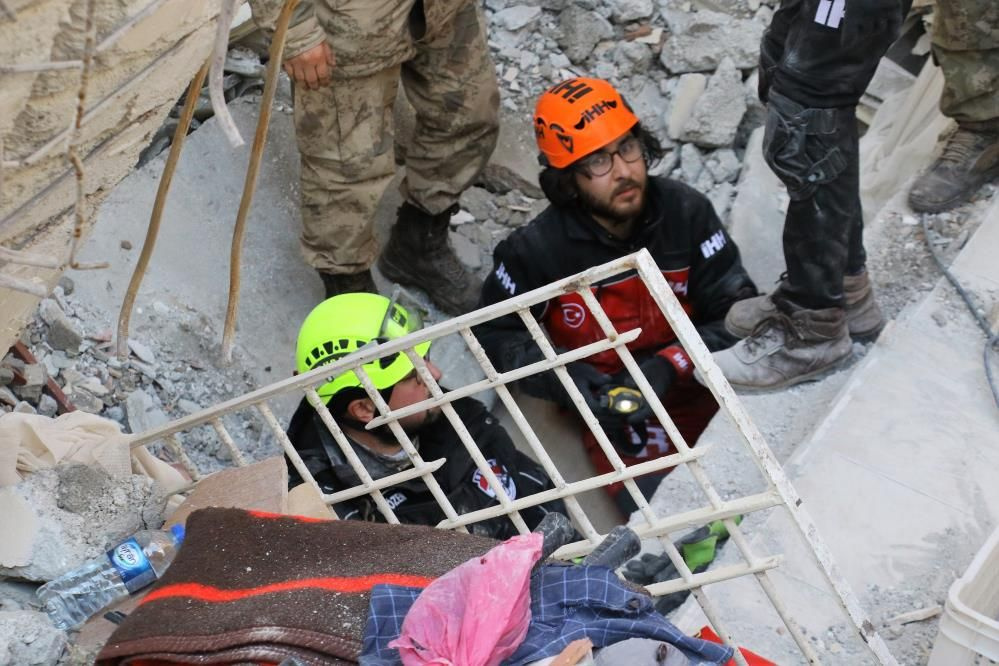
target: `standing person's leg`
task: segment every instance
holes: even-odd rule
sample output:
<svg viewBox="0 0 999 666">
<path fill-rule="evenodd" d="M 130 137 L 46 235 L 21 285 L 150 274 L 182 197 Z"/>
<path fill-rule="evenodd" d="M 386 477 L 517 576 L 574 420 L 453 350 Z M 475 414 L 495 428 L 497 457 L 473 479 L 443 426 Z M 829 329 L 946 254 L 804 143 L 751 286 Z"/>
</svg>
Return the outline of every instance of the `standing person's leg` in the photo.
<svg viewBox="0 0 999 666">
<path fill-rule="evenodd" d="M 787 31 L 779 62 L 772 72 L 764 150 L 767 162 L 787 187 L 791 200 L 784 225 L 783 244 L 788 274 L 770 301 L 774 304 L 752 328 L 753 335 L 714 356 L 732 385 L 752 389 L 773 389 L 795 384 L 826 371 L 850 354 L 851 346 L 845 311 L 844 276 L 849 269 L 858 273 L 849 281 L 854 288 L 863 279 L 867 298 L 871 298 L 863 267 L 862 216 L 859 192 L 858 136 L 854 108 L 866 88 L 881 57 L 896 37 L 907 7 L 905 0 L 878 0 L 842 14 L 842 3 L 805 0 L 787 4 L 797 9 Z"/>
<path fill-rule="evenodd" d="M 393 67 L 367 77 L 335 80 L 331 85 L 313 91 L 299 85 L 295 89 L 295 120 L 297 141 L 301 157 L 301 207 L 303 226 L 301 245 L 305 260 L 318 271 L 323 280 L 327 297 L 349 291 L 376 291 L 369 269 L 377 254 L 373 225 L 376 206 L 394 174 L 392 109 L 398 88 L 399 68 Z"/>
<path fill-rule="evenodd" d="M 401 187 L 406 200 L 379 263 L 380 270 L 390 279 L 424 288 L 442 309 L 457 314 L 474 308 L 479 298 L 482 283 L 463 266 L 448 243 L 449 219 L 455 210 L 459 196 L 482 172 L 495 146 L 498 134 L 498 87 L 486 40 L 484 21 L 477 3 L 470 2 L 452 19 L 453 23 L 427 43 L 418 42 L 416 57 L 403 64 L 402 79 L 405 92 L 416 112 L 416 127 L 406 151 L 406 177 Z"/>
<path fill-rule="evenodd" d="M 944 73 L 944 88 L 941 100 L 941 112 L 957 121 L 957 130 L 949 137 L 941 155 L 924 175 L 915 182 L 909 196 L 910 207 L 919 212 L 938 212 L 963 203 L 983 184 L 999 177 L 999 4 L 994 0 L 938 0 L 935 12 L 932 54 Z"/>
</svg>

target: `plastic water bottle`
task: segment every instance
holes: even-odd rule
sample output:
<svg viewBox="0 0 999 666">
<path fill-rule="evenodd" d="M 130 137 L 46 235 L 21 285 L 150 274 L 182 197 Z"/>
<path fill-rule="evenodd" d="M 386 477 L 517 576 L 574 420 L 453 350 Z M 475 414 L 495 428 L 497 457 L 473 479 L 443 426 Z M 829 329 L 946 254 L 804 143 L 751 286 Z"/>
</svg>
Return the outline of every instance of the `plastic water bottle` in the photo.
<svg viewBox="0 0 999 666">
<path fill-rule="evenodd" d="M 64 630 L 76 627 L 104 608 L 144 588 L 160 578 L 172 561 L 184 538 L 184 525 L 175 525 L 168 531 L 140 531 L 108 551 L 105 556 L 90 561 L 78 568 L 40 587 L 36 593 L 56 627 Z"/>
</svg>

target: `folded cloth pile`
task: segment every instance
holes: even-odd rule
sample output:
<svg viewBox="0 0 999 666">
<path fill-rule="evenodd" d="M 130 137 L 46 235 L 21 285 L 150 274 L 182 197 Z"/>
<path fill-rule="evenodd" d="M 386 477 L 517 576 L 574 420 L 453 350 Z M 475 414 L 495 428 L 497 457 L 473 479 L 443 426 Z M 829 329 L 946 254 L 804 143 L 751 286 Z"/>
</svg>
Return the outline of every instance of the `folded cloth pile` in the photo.
<svg viewBox="0 0 999 666">
<path fill-rule="evenodd" d="M 519 666 L 560 654 L 574 639 L 589 638 L 597 649 L 632 638 L 650 638 L 668 643 L 681 651 L 692 665 L 727 663 L 734 655 L 731 648 L 686 635 L 656 611 L 650 597 L 637 591 L 608 568 L 600 566 L 547 565 L 531 578 L 531 623 L 526 637 L 517 650 L 503 665 Z M 422 590 L 418 587 L 381 584 L 372 588 L 370 617 L 364 632 L 364 643 L 360 663 L 364 666 L 397 666 L 402 663 L 398 651 L 388 647 L 389 643 L 399 636 L 405 616 Z"/>
<path fill-rule="evenodd" d="M 369 593 L 376 584 L 398 584 L 417 590 L 470 558 L 480 556 L 498 543 L 494 540 L 430 527 L 376 524 L 357 521 L 332 521 L 232 509 L 209 508 L 194 512 L 187 518 L 187 537 L 174 562 L 133 613 L 122 622 L 98 656 L 98 666 L 150 663 L 186 663 L 213 664 L 278 663 L 291 656 L 313 666 L 356 663 L 368 614 Z"/>
</svg>

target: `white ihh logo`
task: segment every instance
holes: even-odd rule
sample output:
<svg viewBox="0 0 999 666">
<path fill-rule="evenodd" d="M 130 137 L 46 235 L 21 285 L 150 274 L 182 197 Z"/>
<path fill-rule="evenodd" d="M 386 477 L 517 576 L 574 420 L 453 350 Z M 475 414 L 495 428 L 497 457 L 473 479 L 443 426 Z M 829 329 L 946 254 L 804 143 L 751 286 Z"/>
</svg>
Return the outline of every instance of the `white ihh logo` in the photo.
<svg viewBox="0 0 999 666">
<path fill-rule="evenodd" d="M 834 29 L 838 28 L 845 14 L 845 0 L 820 0 L 815 18 L 815 22 Z"/>
</svg>

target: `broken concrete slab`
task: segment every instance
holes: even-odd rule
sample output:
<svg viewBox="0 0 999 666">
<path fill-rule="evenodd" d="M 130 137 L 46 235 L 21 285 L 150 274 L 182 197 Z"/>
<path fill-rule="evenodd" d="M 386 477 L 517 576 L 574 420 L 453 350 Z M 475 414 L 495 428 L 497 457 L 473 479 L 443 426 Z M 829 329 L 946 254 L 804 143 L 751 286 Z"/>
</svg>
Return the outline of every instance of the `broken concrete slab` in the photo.
<svg viewBox="0 0 999 666">
<path fill-rule="evenodd" d="M 741 75 L 730 58 L 725 57 L 711 77 L 703 94 L 699 96 L 690 115 L 683 127 L 680 138 L 703 147 L 716 148 L 731 145 L 747 108 Z"/>
<path fill-rule="evenodd" d="M 558 44 L 568 58 L 574 63 L 579 64 L 584 62 L 590 55 L 599 42 L 612 38 L 614 33 L 612 25 L 598 13 L 584 9 L 574 4 L 560 14 L 559 19 L 559 31 L 556 37 Z"/>
<path fill-rule="evenodd" d="M 729 183 L 734 182 L 737 178 L 741 169 L 741 165 L 734 151 L 729 148 L 722 148 L 709 154 L 705 161 L 705 166 L 711 173 L 716 183 Z"/>
<path fill-rule="evenodd" d="M 785 268 L 782 246 L 782 234 L 784 215 L 787 204 L 787 194 L 782 184 L 766 163 L 762 153 L 763 128 L 759 128 L 752 134 L 746 150 L 737 194 L 731 209 L 729 220 L 730 233 L 740 249 L 744 266 L 762 291 L 770 291 L 772 285 Z"/>
<path fill-rule="evenodd" d="M 153 480 L 145 476 L 131 475 L 123 479 L 114 479 L 104 471 L 81 465 L 64 465 L 35 472 L 16 485 L 0 490 L 4 508 L 0 513 L 0 532 L 6 535 L 0 549 L 0 575 L 42 582 L 52 580 L 94 557 L 99 556 L 118 541 L 147 526 L 161 524 L 165 498 Z"/>
<path fill-rule="evenodd" d="M 680 152 L 680 168 L 683 181 L 689 184 L 696 183 L 703 169 L 703 157 L 697 147 L 689 143 L 682 146 Z"/>
<path fill-rule="evenodd" d="M 663 47 L 660 58 L 662 65 L 674 74 L 715 70 L 724 58 L 730 58 L 738 69 L 751 69 L 757 66 L 760 42 L 764 29 L 763 25 L 754 20 L 734 18 L 725 14 L 711 11 L 686 12 L 666 9 L 664 16 L 671 33 Z"/>
<path fill-rule="evenodd" d="M 540 198 L 544 196 L 538 183 L 538 175 L 540 167 L 537 161 L 537 151 L 531 117 L 525 114 L 516 114 L 505 109 L 501 114 L 500 130 L 496 148 L 479 180 L 492 192 L 503 193 L 516 189 L 533 198 Z"/>
<path fill-rule="evenodd" d="M 76 354 L 83 340 L 83 334 L 69 318 L 54 299 L 43 299 L 39 306 L 39 314 L 48 326 L 47 342 L 55 349 Z"/>
<path fill-rule="evenodd" d="M 612 18 L 615 23 L 626 23 L 649 18 L 652 14 L 654 9 L 652 0 L 610 0 L 608 4 L 610 8 Z"/>
<path fill-rule="evenodd" d="M 707 77 L 699 73 L 688 73 L 681 76 L 675 90 L 672 100 L 672 106 L 668 123 L 668 136 L 674 140 L 679 140 L 682 132 L 692 112 L 697 101 L 704 92 L 707 85 Z"/>
<path fill-rule="evenodd" d="M 141 389 L 137 389 L 128 395 L 125 402 L 127 416 L 130 431 L 134 434 L 141 433 L 167 423 L 169 419 L 162 409 L 149 393 Z"/>
<path fill-rule="evenodd" d="M 517 5 L 499 11 L 494 14 L 491 21 L 496 25 L 507 30 L 515 32 L 532 25 L 541 17 L 542 9 L 536 6 L 521 5 Z"/>
<path fill-rule="evenodd" d="M 23 385 L 16 387 L 15 392 L 24 399 L 37 402 L 41 395 L 48 378 L 44 366 L 40 364 L 25 364 L 22 371 L 25 381 Z"/>
<path fill-rule="evenodd" d="M 65 650 L 67 642 L 66 633 L 54 627 L 49 619 L 44 613 L 34 611 L 24 610 L 22 611 L 0 611 L 0 663 L 22 666 L 51 666 L 59 661 Z"/>
</svg>

